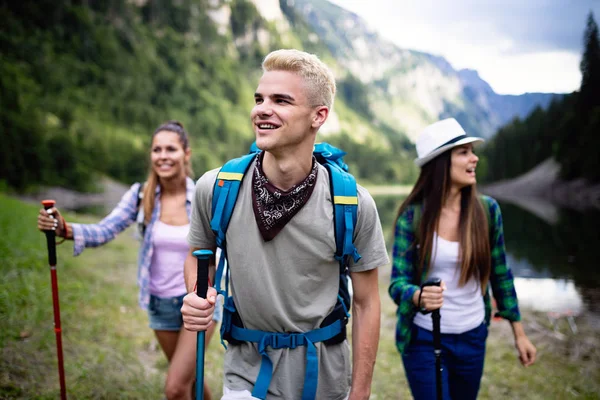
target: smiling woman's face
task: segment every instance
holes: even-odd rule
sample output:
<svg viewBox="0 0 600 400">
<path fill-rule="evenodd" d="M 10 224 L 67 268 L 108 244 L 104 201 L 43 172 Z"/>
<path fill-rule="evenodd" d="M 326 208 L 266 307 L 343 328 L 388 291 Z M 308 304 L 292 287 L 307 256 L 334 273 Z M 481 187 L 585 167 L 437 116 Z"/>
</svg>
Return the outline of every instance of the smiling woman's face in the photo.
<svg viewBox="0 0 600 400">
<path fill-rule="evenodd" d="M 450 176 L 452 185 L 460 189 L 467 186 L 476 184 L 476 175 L 475 170 L 479 159 L 473 151 L 473 145 L 469 143 L 461 146 L 458 146 L 451 150 L 451 167 Z"/>
<path fill-rule="evenodd" d="M 152 167 L 160 179 L 170 179 L 185 178 L 186 172 L 185 165 L 189 158 L 190 154 L 189 150 L 184 149 L 178 134 L 170 131 L 160 131 L 154 135 L 152 142 L 151 153 L 151 157 Z"/>
</svg>

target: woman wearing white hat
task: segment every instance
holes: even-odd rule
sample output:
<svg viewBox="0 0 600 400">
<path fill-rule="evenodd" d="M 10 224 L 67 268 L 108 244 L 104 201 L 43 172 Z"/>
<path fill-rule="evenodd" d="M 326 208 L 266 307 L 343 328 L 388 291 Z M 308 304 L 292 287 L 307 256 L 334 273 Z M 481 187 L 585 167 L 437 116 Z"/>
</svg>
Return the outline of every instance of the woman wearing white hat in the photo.
<svg viewBox="0 0 600 400">
<path fill-rule="evenodd" d="M 490 285 L 498 308 L 496 315 L 510 321 L 521 363 L 527 367 L 535 362 L 536 350 L 527 337 L 520 322 L 520 315 L 512 274 L 506 263 L 501 212 L 495 199 L 477 194 L 475 169 L 479 158 L 473 153 L 473 144 L 484 139 L 468 136 L 456 120 L 449 118 L 435 123 L 425 128 L 417 139 L 416 146 L 418 157 L 415 162 L 421 169 L 420 175 L 412 191 L 400 207 L 395 228 L 392 275 L 389 294 L 398 306 L 396 336 L 396 345 L 402 356 L 406 374 L 413 396 L 417 399 L 436 399 L 436 373 L 432 331 L 433 324 L 430 312 L 440 309 L 442 384 L 443 399 L 476 399 L 483 371 L 487 330 L 491 317 Z M 441 278 L 441 286 L 420 286 L 430 277 Z"/>
</svg>

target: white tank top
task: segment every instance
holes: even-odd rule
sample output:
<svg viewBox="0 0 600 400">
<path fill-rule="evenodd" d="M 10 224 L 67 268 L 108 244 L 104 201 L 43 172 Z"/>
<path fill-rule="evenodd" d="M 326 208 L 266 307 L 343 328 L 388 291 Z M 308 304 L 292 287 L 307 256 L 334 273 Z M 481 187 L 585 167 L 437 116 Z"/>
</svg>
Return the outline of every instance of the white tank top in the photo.
<svg viewBox="0 0 600 400">
<path fill-rule="evenodd" d="M 485 310 L 479 281 L 471 279 L 463 286 L 459 287 L 460 269 L 460 263 L 459 256 L 460 246 L 459 242 L 451 242 L 440 237 L 434 232 L 432 251 L 432 262 L 428 277 L 440 277 L 446 285 L 443 305 L 440 311 L 441 319 L 441 333 L 461 334 L 479 326 L 485 320 Z M 424 315 L 420 312 L 415 315 L 414 324 L 429 331 L 433 330 L 431 314 Z"/>
</svg>

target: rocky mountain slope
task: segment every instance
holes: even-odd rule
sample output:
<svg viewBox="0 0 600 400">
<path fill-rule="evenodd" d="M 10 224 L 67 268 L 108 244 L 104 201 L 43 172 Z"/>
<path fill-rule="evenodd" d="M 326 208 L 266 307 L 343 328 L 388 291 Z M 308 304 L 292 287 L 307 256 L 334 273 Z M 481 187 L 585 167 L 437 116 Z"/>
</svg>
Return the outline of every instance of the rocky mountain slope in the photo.
<svg viewBox="0 0 600 400">
<path fill-rule="evenodd" d="M 382 38 L 357 15 L 325 0 L 282 0 L 282 4 L 292 4 L 294 9 L 305 18 L 317 34 L 318 38 L 326 44 L 338 62 L 369 87 L 369 98 L 372 112 L 376 119 L 405 132 L 413 139 L 422 127 L 438 119 L 453 116 L 471 133 L 486 137 L 492 136 L 498 128 L 515 117 L 524 117 L 537 106 L 546 107 L 554 96 L 553 94 L 532 93 L 516 96 L 498 94 L 473 70 L 455 70 L 444 58 L 421 52 L 401 48 Z"/>
</svg>

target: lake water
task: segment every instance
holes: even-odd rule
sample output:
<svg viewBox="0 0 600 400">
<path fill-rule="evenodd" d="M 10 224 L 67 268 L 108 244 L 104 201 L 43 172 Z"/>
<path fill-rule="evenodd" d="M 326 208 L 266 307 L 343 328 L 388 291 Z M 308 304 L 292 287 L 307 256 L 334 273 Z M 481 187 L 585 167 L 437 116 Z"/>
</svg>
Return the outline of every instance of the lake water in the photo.
<svg viewBox="0 0 600 400">
<path fill-rule="evenodd" d="M 500 202 L 504 223 L 504 229 L 508 263 L 515 277 L 515 285 L 521 307 L 562 315 L 577 315 L 585 313 L 600 322 L 600 263 L 597 258 L 600 247 L 600 211 L 583 213 L 567 210 L 559 210 L 556 224 L 550 224 L 531 213 L 511 204 Z M 378 208 L 389 249 L 391 249 L 393 225 L 398 208 L 404 198 L 397 196 L 374 196 Z"/>
</svg>

